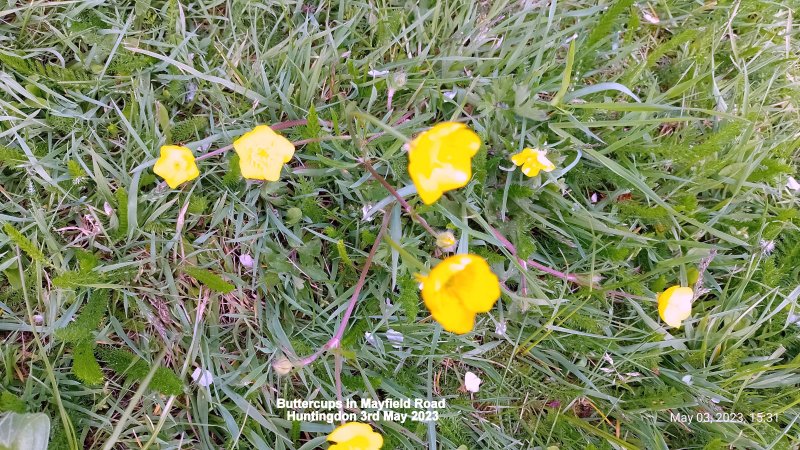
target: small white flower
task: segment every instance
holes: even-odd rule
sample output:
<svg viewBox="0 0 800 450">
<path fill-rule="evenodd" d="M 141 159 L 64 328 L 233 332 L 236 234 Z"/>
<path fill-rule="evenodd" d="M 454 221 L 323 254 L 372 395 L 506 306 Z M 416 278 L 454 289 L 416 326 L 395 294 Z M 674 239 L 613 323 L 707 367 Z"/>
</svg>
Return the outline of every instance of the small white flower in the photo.
<svg viewBox="0 0 800 450">
<path fill-rule="evenodd" d="M 370 332 L 365 332 L 364 337 L 365 335 L 365 340 L 370 344 L 376 346 L 377 346 L 377 342 L 376 338 L 374 334 Z"/>
<path fill-rule="evenodd" d="M 591 197 L 590 195 L 590 200 L 592 204 L 594 204 L 598 202 L 598 197 L 597 193 L 592 193 Z"/>
<path fill-rule="evenodd" d="M 794 177 L 790 176 L 789 175 L 786 185 L 787 188 L 793 191 L 798 192 L 800 191 L 800 182 L 797 181 Z"/>
<path fill-rule="evenodd" d="M 495 328 L 495 334 L 499 336 L 505 336 L 506 334 L 507 329 L 507 325 L 505 321 L 500 321 L 496 323 Z"/>
<path fill-rule="evenodd" d="M 775 247 L 775 242 L 771 240 L 760 240 L 759 244 L 762 252 L 767 255 L 771 254 L 774 251 Z"/>
<path fill-rule="evenodd" d="M 113 214 L 114 210 L 110 204 L 106 201 L 104 204 L 103 209 L 104 207 L 104 213 L 107 215 L 105 216 L 110 216 Z"/>
<path fill-rule="evenodd" d="M 368 75 L 369 75 L 374 78 L 381 77 L 383 77 L 389 74 L 389 70 L 373 70 L 375 69 L 368 71 Z"/>
<path fill-rule="evenodd" d="M 370 212 L 372 208 L 371 204 L 368 203 L 363 206 L 361 210 L 362 214 L 362 220 L 368 222 L 372 221 L 373 217 L 374 217 Z"/>
<path fill-rule="evenodd" d="M 33 316 L 34 323 L 38 325 L 43 323 L 44 321 L 44 316 L 40 314 L 37 314 Z"/>
<path fill-rule="evenodd" d="M 405 72 L 397 72 L 392 76 L 391 81 L 395 86 L 395 88 L 401 88 L 406 84 L 407 80 L 407 76 Z"/>
<path fill-rule="evenodd" d="M 187 82 L 187 90 L 185 96 L 185 103 L 189 103 L 192 102 L 195 97 L 197 89 L 197 84 L 193 82 L 189 82 L 188 84 Z"/>
<path fill-rule="evenodd" d="M 479 387 L 482 381 L 477 375 L 472 372 L 468 371 L 465 375 L 464 383 L 466 390 L 470 392 L 475 393 L 479 392 Z"/>
<path fill-rule="evenodd" d="M 388 340 L 394 344 L 393 347 L 399 349 L 404 340 L 403 334 L 392 329 L 390 329 L 385 333 Z"/>
<path fill-rule="evenodd" d="M 642 14 L 645 20 L 650 23 L 652 24 L 656 24 L 660 23 L 660 19 L 657 17 L 648 13 L 649 12 L 643 12 Z"/>
<path fill-rule="evenodd" d="M 207 370 L 197 367 L 193 372 L 191 376 L 193 381 L 200 386 L 205 387 L 210 386 L 213 382 L 213 376 L 211 372 Z"/>
<path fill-rule="evenodd" d="M 688 385 L 692 385 L 693 380 L 692 382 L 693 377 L 690 375 L 688 374 L 684 376 L 681 379 L 684 383 Z"/>
<path fill-rule="evenodd" d="M 443 96 L 447 99 L 449 100 L 453 100 L 455 97 L 457 92 L 455 91 L 457 90 L 450 90 L 452 91 L 447 91 L 443 92 Z"/>
<path fill-rule="evenodd" d="M 253 260 L 252 256 L 246 253 L 242 253 L 244 254 L 239 255 L 239 261 L 241 265 L 248 268 L 252 268 L 254 264 L 254 260 Z"/>
</svg>

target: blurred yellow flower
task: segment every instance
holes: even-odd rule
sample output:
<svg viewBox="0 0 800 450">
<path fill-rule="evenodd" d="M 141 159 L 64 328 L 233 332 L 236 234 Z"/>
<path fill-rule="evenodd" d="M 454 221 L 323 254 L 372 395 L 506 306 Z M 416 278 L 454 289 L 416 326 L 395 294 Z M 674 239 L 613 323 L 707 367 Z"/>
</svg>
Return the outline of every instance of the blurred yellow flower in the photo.
<svg viewBox="0 0 800 450">
<path fill-rule="evenodd" d="M 195 158 L 190 149 L 182 146 L 171 145 L 161 146 L 160 153 L 160 157 L 156 162 L 153 171 L 165 180 L 169 186 L 173 189 L 185 182 L 198 177 L 200 172 L 195 162 Z"/>
<path fill-rule="evenodd" d="M 499 279 L 492 273 L 488 264 L 483 258 L 470 254 L 459 254 L 447 258 L 434 267 L 427 276 L 416 275 L 422 286 L 422 297 L 433 318 L 441 324 L 445 330 L 459 334 L 467 333 L 473 329 L 476 314 L 487 312 L 493 307 L 500 295 Z"/>
<path fill-rule="evenodd" d="M 672 286 L 657 296 L 659 315 L 665 323 L 672 327 L 680 327 L 683 321 L 691 315 L 691 306 L 694 295 L 693 290 L 688 287 Z"/>
<path fill-rule="evenodd" d="M 481 142 L 479 136 L 464 124 L 453 122 L 445 122 L 436 125 L 432 128 L 422 133 L 410 142 L 408 171 L 416 187 L 420 197 L 425 204 L 431 205 L 442 196 L 444 192 L 465 186 L 471 177 L 471 160 L 480 148 Z"/>
<path fill-rule="evenodd" d="M 540 171 L 550 172 L 554 170 L 555 166 L 546 156 L 547 151 L 529 148 L 525 148 L 519 153 L 512 155 L 511 160 L 517 166 L 522 166 L 522 171 L 526 176 L 531 177 L 537 176 Z"/>
<path fill-rule="evenodd" d="M 327 436 L 327 440 L 334 443 L 329 448 L 329 450 L 379 450 L 383 445 L 383 437 L 378 433 L 374 431 L 370 425 L 358 422 L 348 422 L 338 427 Z"/>
<path fill-rule="evenodd" d="M 294 154 L 295 148 L 291 142 L 265 125 L 259 125 L 233 142 L 233 146 L 240 159 L 240 169 L 243 177 L 250 179 L 276 181 L 280 178 L 280 172 L 284 164 L 290 160 Z"/>
</svg>

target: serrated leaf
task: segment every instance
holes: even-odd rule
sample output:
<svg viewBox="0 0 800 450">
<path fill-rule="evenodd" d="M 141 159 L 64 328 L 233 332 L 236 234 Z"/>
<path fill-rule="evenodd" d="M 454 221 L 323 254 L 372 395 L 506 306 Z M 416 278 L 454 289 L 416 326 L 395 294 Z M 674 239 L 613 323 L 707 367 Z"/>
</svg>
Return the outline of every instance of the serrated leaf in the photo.
<svg viewBox="0 0 800 450">
<path fill-rule="evenodd" d="M 215 292 L 223 293 L 228 293 L 234 290 L 235 286 L 227 282 L 219 276 L 208 270 L 196 267 L 188 266 L 183 266 L 183 272 L 194 278 L 199 282 Z"/>
<path fill-rule="evenodd" d="M 88 385 L 99 385 L 104 379 L 102 370 L 94 354 L 94 342 L 88 339 L 80 342 L 73 348 L 73 361 L 72 372 L 83 382 Z"/>
<path fill-rule="evenodd" d="M 0 413 L 5 412 L 9 412 L 24 413 L 26 410 L 26 403 L 20 398 L 9 391 L 3 391 L 0 395 Z"/>
<path fill-rule="evenodd" d="M 31 241 L 9 223 L 8 222 L 4 224 L 3 229 L 6 235 L 26 254 L 32 259 L 43 264 L 49 265 L 49 262 L 38 246 Z"/>
<path fill-rule="evenodd" d="M 113 371 L 133 381 L 140 381 L 146 377 L 150 369 L 150 365 L 139 357 L 123 349 L 102 348 L 97 351 L 103 361 L 104 360 Z M 158 367 L 148 387 L 165 395 L 180 395 L 183 391 L 183 383 L 176 373 L 164 367 Z"/>
<path fill-rule="evenodd" d="M 82 309 L 77 319 L 64 328 L 55 331 L 55 336 L 65 342 L 76 344 L 86 341 L 90 341 L 94 332 L 96 331 L 102 321 L 108 306 L 109 298 L 109 294 L 107 290 L 99 289 L 92 292 L 86 304 Z"/>
</svg>

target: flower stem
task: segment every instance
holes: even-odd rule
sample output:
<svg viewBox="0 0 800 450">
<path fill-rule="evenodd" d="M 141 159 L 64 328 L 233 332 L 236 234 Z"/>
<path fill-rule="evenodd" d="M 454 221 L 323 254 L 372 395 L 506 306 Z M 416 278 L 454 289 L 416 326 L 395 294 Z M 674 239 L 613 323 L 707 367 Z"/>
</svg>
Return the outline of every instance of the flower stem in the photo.
<svg viewBox="0 0 800 450">
<path fill-rule="evenodd" d="M 409 214 L 413 220 L 417 221 L 423 228 L 435 238 L 438 234 L 422 217 L 417 214 L 406 200 L 401 196 L 400 196 L 395 188 L 389 184 L 385 178 L 377 172 L 368 160 L 364 159 L 360 161 L 364 166 L 377 181 L 395 197 L 398 202 L 405 210 Z"/>
<path fill-rule="evenodd" d="M 302 359 L 298 362 L 298 367 L 303 367 L 313 362 L 326 351 L 334 348 L 338 348 L 340 344 L 347 327 L 349 320 L 353 313 L 358 300 L 359 295 L 366 281 L 366 277 L 377 250 L 387 229 L 390 215 L 384 210 L 384 214 L 379 232 L 371 248 L 363 267 L 359 278 L 339 326 L 330 340 L 313 354 Z"/>
<path fill-rule="evenodd" d="M 578 275 L 562 272 L 530 259 L 526 261 L 518 257 L 515 246 L 504 236 L 496 229 L 487 224 L 486 225 L 492 233 L 501 243 L 520 263 L 526 270 L 528 265 L 554 277 L 582 286 L 588 286 L 594 288 L 601 289 L 598 285 L 581 279 Z M 623 291 L 618 291 L 607 291 L 606 294 L 612 297 L 620 297 L 643 300 L 649 300 L 646 297 L 630 294 Z"/>
<path fill-rule="evenodd" d="M 224 153 L 228 151 L 233 148 L 232 144 L 220 148 L 216 150 L 206 153 L 195 158 L 196 161 L 199 161 L 207 159 Z"/>
<path fill-rule="evenodd" d="M 297 126 L 307 125 L 308 123 L 307 119 L 295 119 L 297 120 L 292 120 L 276 123 L 269 126 L 273 130 L 280 130 Z"/>
<path fill-rule="evenodd" d="M 516 247 L 501 233 L 496 229 L 487 223 L 486 224 L 491 232 L 500 242 L 520 263 L 524 267 L 531 266 L 541 271 L 558 278 L 577 284 L 583 284 L 579 277 L 576 275 L 558 271 L 533 260 L 528 260 L 526 261 L 518 257 Z"/>
<path fill-rule="evenodd" d="M 562 272 L 551 268 L 532 260 L 528 260 L 526 263 L 531 266 L 541 271 L 558 278 L 571 282 L 578 284 L 582 284 L 580 280 L 576 275 Z"/>
</svg>

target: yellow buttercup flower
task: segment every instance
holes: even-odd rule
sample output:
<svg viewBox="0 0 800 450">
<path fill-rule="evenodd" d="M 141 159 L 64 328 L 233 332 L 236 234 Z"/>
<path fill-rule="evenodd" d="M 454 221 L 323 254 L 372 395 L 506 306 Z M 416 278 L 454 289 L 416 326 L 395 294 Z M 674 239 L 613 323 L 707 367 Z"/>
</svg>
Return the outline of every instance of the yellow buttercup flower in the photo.
<svg viewBox="0 0 800 450">
<path fill-rule="evenodd" d="M 250 179 L 276 181 L 280 178 L 280 172 L 284 164 L 290 160 L 294 154 L 295 148 L 291 142 L 265 125 L 259 125 L 233 142 L 233 146 L 240 159 L 240 169 L 243 177 Z"/>
<path fill-rule="evenodd" d="M 185 182 L 198 177 L 200 172 L 195 162 L 195 158 L 190 149 L 186 147 L 173 145 L 161 146 L 160 153 L 160 157 L 156 162 L 153 171 L 165 180 L 169 186 L 173 189 Z"/>
<path fill-rule="evenodd" d="M 338 427 L 327 436 L 327 440 L 334 443 L 329 448 L 329 450 L 379 450 L 383 445 L 383 437 L 378 433 L 374 431 L 370 425 L 358 422 L 348 422 Z"/>
<path fill-rule="evenodd" d="M 459 334 L 467 333 L 473 329 L 476 314 L 488 312 L 500 296 L 500 289 L 498 277 L 491 271 L 489 265 L 483 258 L 470 254 L 460 254 L 446 258 L 430 271 L 427 276 L 416 275 L 422 286 L 421 295 L 433 318 L 441 324 L 445 330 Z"/>
<path fill-rule="evenodd" d="M 517 166 L 522 166 L 522 171 L 526 176 L 531 177 L 537 176 L 540 171 L 550 172 L 554 170 L 555 166 L 546 156 L 547 151 L 529 148 L 525 148 L 519 153 L 512 155 L 511 160 Z"/>
<path fill-rule="evenodd" d="M 688 287 L 672 286 L 657 296 L 659 316 L 671 327 L 680 327 L 683 321 L 691 315 L 691 306 L 694 295 L 693 290 Z"/>
<path fill-rule="evenodd" d="M 409 143 L 409 158 L 408 171 L 417 189 L 419 196 L 425 204 L 431 205 L 442 196 L 444 192 L 465 186 L 471 177 L 471 160 L 480 148 L 481 142 L 479 136 L 464 124 L 453 122 L 443 122 L 422 133 Z"/>
</svg>

